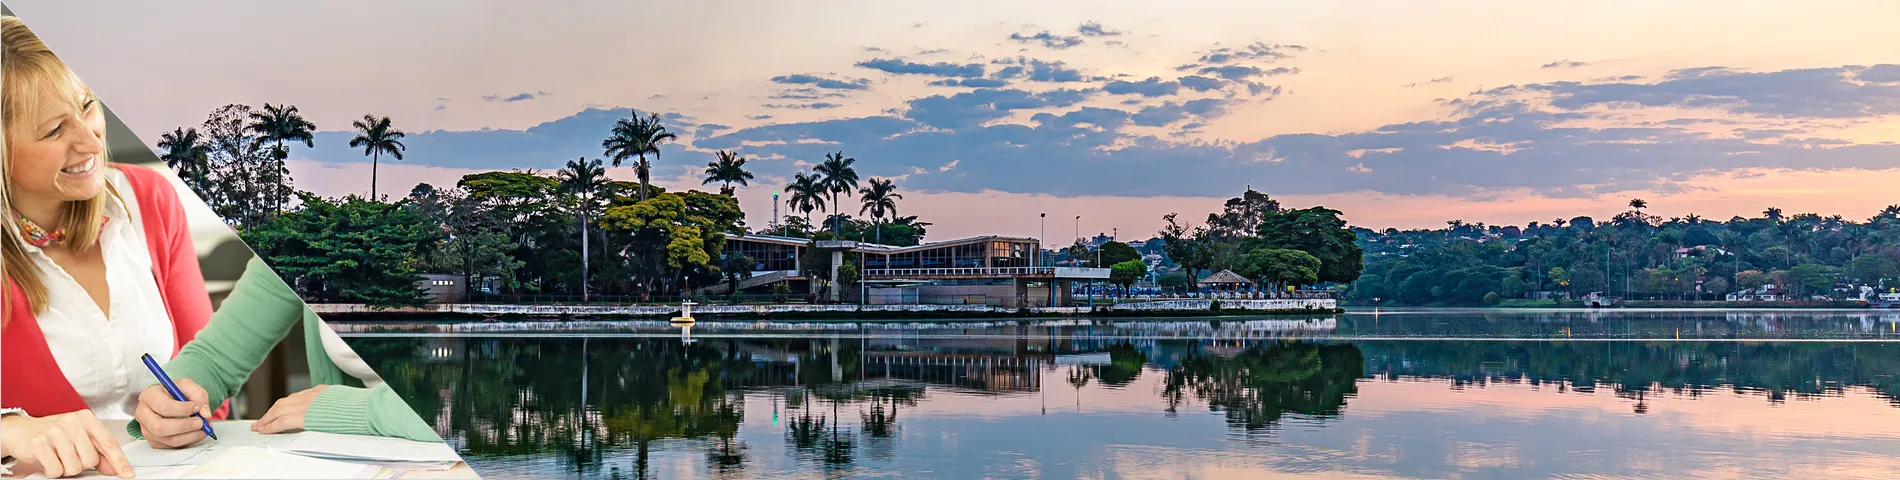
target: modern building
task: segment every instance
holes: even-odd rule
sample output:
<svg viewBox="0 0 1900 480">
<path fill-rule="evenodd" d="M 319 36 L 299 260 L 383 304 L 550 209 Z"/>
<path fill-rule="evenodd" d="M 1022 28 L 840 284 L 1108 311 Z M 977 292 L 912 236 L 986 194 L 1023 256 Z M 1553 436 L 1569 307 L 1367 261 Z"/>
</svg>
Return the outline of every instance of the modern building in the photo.
<svg viewBox="0 0 1900 480">
<path fill-rule="evenodd" d="M 751 257 L 755 264 L 751 277 L 738 283 L 741 291 L 770 288 L 773 283 L 788 282 L 797 290 L 815 293 L 823 291 L 827 299 L 838 300 L 841 292 L 824 285 L 836 285 L 837 266 L 848 261 L 860 266 L 861 290 L 850 295 L 874 303 L 979 304 L 1007 307 L 1066 305 L 1073 303 L 1066 292 L 1074 282 L 1106 281 L 1109 269 L 1047 267 L 1038 239 L 993 235 L 908 246 L 895 246 L 847 240 L 814 241 L 802 238 L 753 234 L 727 237 L 726 252 Z M 829 254 L 832 268 L 816 279 L 807 277 L 803 263 L 813 249 Z M 717 294 L 728 293 L 724 284 L 701 289 L 700 293 Z"/>
<path fill-rule="evenodd" d="M 420 274 L 416 285 L 423 290 L 429 303 L 458 303 L 464 300 L 465 288 L 463 287 L 464 277 L 460 275 L 448 274 Z"/>
</svg>

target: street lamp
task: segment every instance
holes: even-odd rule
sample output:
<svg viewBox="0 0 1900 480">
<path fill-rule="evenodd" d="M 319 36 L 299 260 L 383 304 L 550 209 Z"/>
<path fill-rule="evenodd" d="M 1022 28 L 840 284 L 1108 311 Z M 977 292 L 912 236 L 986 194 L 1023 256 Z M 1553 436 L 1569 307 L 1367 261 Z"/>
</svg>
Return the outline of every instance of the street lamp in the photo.
<svg viewBox="0 0 1900 480">
<path fill-rule="evenodd" d="M 1036 254 L 1036 267 L 1043 267 L 1043 248 L 1047 245 L 1043 245 L 1046 241 L 1046 221 L 1047 213 L 1044 212 L 1040 214 L 1040 221 L 1038 243 L 1038 248 Z"/>
</svg>

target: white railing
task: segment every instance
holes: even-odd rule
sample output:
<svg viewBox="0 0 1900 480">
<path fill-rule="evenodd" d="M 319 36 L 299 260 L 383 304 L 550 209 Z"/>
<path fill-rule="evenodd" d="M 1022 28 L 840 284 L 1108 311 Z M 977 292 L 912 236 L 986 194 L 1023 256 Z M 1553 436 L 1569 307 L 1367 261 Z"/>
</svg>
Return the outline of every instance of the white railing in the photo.
<svg viewBox="0 0 1900 480">
<path fill-rule="evenodd" d="M 999 276 L 1050 275 L 1054 273 L 1054 267 L 955 267 L 951 268 L 906 268 L 884 269 L 867 269 L 864 273 L 864 277 L 921 277 L 944 276 Z"/>
</svg>

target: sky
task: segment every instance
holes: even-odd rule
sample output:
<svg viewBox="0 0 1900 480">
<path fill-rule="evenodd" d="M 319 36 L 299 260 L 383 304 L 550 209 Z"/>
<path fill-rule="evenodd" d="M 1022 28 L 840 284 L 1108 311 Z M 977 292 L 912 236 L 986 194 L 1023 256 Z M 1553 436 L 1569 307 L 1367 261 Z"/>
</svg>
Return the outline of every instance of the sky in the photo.
<svg viewBox="0 0 1900 480">
<path fill-rule="evenodd" d="M 1580 215 L 1611 216 L 1639 197 L 1659 216 L 1757 216 L 1768 207 L 1865 219 L 1900 197 L 1900 47 L 1900 3 L 1886 1 L 1786 2 L 1204 1 L 1168 5 L 1119 1 L 958 2 L 774 1 L 679 2 L 575 1 L 540 4 L 470 0 L 263 2 L 232 0 L 109 3 L 93 0 L 7 1 L 149 145 L 174 128 L 195 127 L 222 104 L 293 104 L 319 128 L 316 147 L 291 151 L 296 187 L 328 196 L 368 193 L 368 158 L 347 146 L 352 121 L 375 113 L 408 133 L 406 158 L 378 167 L 380 193 L 402 195 L 419 181 L 446 187 L 468 172 L 519 169 L 549 172 L 578 157 L 598 158 L 612 122 L 635 111 L 661 114 L 680 140 L 661 149 L 654 181 L 670 189 L 701 189 L 700 174 L 717 149 L 735 150 L 758 177 L 737 193 L 753 227 L 770 222 L 773 192 L 831 152 L 855 158 L 861 176 L 895 179 L 904 195 L 898 211 L 932 223 L 930 240 L 994 234 L 1066 238 L 1113 232 L 1126 239 L 1148 238 L 1170 211 L 1197 221 L 1251 186 L 1290 206 L 1338 208 L 1352 224 L 1372 228 L 1438 228 L 1450 220 L 1518 225 Z M 632 181 L 630 167 L 609 174 Z"/>
</svg>

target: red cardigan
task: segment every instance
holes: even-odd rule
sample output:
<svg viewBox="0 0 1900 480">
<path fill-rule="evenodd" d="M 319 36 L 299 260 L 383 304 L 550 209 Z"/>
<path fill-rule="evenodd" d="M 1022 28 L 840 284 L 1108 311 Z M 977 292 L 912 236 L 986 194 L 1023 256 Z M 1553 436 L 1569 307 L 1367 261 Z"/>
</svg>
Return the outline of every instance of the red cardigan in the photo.
<svg viewBox="0 0 1900 480">
<path fill-rule="evenodd" d="M 160 173 L 142 166 L 119 164 L 114 166 L 124 173 L 138 204 L 159 293 L 174 325 L 176 344 L 174 355 L 208 323 L 213 312 L 183 207 L 175 187 Z M 0 344 L 0 406 L 23 409 L 31 416 L 45 416 L 87 409 L 87 405 L 68 381 L 52 355 L 43 333 L 27 303 L 23 290 L 16 281 L 8 280 L 5 288 L 9 313 Z M 222 406 L 215 416 L 223 418 L 225 410 Z"/>
</svg>

